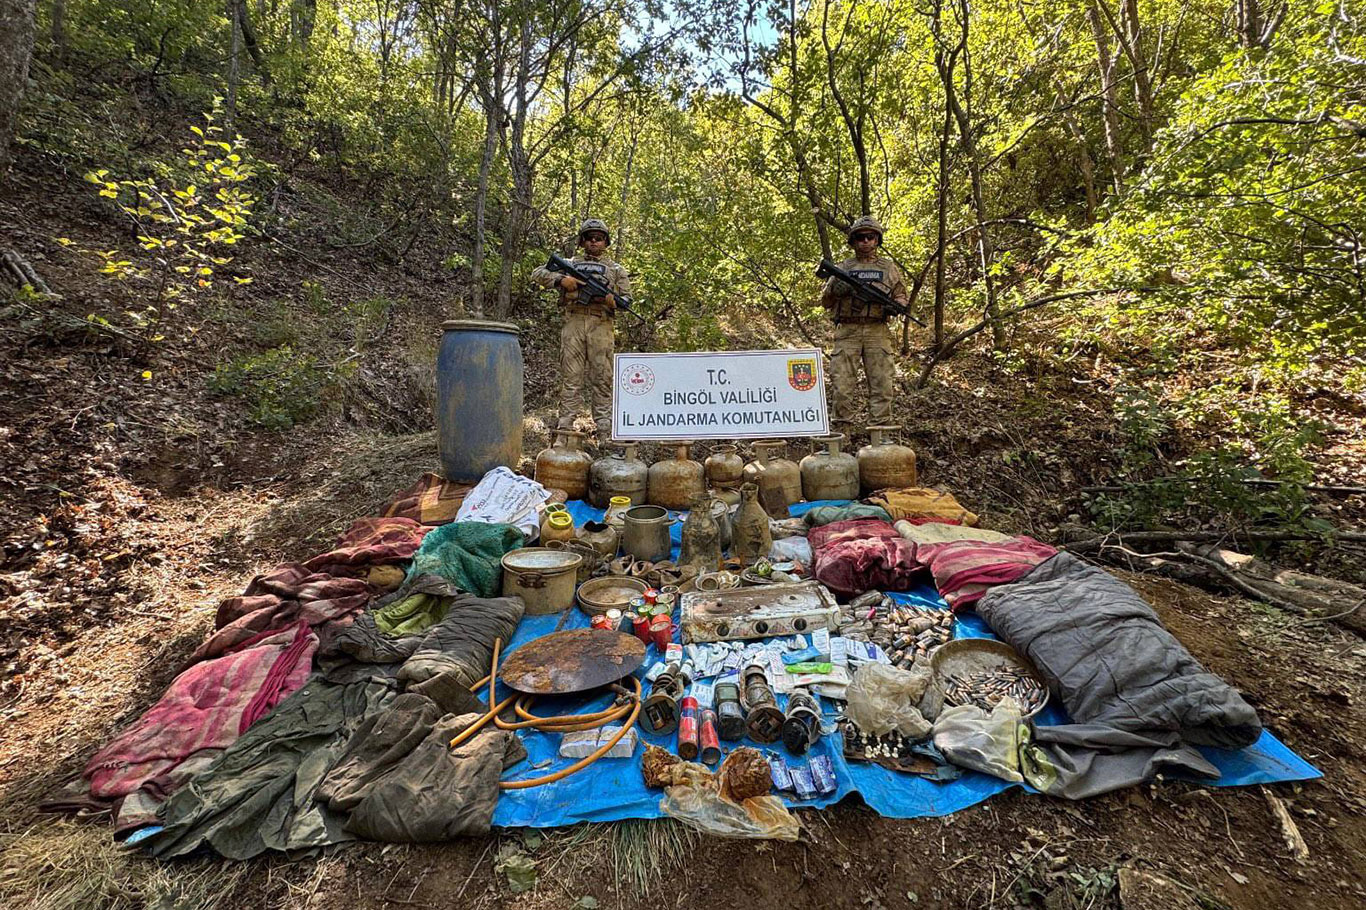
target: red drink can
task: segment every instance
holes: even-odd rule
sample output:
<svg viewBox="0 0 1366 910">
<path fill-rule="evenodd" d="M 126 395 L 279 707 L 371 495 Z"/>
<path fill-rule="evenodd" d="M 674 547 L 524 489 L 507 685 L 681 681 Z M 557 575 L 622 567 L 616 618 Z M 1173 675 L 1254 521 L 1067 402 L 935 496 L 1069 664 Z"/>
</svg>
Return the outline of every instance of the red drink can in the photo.
<svg viewBox="0 0 1366 910">
<path fill-rule="evenodd" d="M 697 757 L 699 750 L 699 730 L 698 703 L 696 697 L 686 696 L 680 702 L 681 711 L 678 732 L 678 753 L 681 758 L 691 761 Z"/>
<path fill-rule="evenodd" d="M 647 588 L 643 593 L 643 597 L 647 603 L 654 604 L 659 593 L 658 589 L 652 588 Z"/>
<path fill-rule="evenodd" d="M 648 646 L 652 642 L 651 625 L 651 617 L 647 616 L 637 615 L 632 618 L 634 635 Z"/>
<path fill-rule="evenodd" d="M 614 627 L 607 613 L 601 613 L 592 615 L 590 622 L 590 627 L 594 629 L 613 629 Z"/>
</svg>

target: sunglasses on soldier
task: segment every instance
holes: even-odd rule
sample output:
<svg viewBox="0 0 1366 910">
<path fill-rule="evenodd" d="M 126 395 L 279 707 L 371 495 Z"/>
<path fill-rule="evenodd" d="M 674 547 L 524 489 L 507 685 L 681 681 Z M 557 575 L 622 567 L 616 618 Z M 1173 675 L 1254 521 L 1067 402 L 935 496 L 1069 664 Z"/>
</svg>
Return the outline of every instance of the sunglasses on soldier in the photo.
<svg viewBox="0 0 1366 910">
<path fill-rule="evenodd" d="M 601 232 L 593 231 L 584 234 L 581 238 L 583 242 L 590 242 L 594 241 L 603 242 L 607 242 L 607 236 Z"/>
<path fill-rule="evenodd" d="M 852 236 L 852 241 L 856 243 L 861 242 L 868 242 L 877 240 L 878 235 L 871 233 L 859 233 Z"/>
</svg>

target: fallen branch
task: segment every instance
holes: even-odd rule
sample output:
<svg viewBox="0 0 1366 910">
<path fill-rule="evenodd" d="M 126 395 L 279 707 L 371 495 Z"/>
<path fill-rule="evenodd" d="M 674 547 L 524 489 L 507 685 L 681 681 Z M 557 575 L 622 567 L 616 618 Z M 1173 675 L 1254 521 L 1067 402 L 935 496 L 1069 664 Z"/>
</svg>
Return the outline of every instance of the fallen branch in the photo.
<svg viewBox="0 0 1366 910">
<path fill-rule="evenodd" d="M 1283 800 L 1273 794 L 1263 786 L 1262 792 L 1270 807 L 1273 816 L 1280 825 L 1282 837 L 1294 860 L 1298 863 L 1305 863 L 1309 856 L 1309 849 L 1292 818 Z"/>
<path fill-rule="evenodd" d="M 8 249 L 0 257 L 0 261 L 3 265 L 3 271 L 18 287 L 29 286 L 38 294 L 49 299 L 54 299 L 59 296 L 52 292 L 30 263 L 25 260 L 16 250 Z"/>
<path fill-rule="evenodd" d="M 1324 534 L 1308 531 L 1287 530 L 1279 531 L 1236 531 L 1231 529 L 1219 531 L 1151 531 L 1115 532 L 1065 543 L 1063 548 L 1076 553 L 1095 552 L 1111 542 L 1122 541 L 1127 544 L 1168 544 L 1184 541 L 1199 543 L 1234 541 L 1262 542 L 1316 540 L 1328 537 L 1338 541 L 1355 542 L 1366 542 L 1366 531 L 1350 530 L 1337 530 Z"/>
<path fill-rule="evenodd" d="M 1082 487 L 1080 492 L 1093 494 L 1124 493 L 1137 488 L 1178 480 L 1194 483 L 1198 479 L 1170 476 L 1130 483 Z M 1366 494 L 1366 486 L 1303 484 L 1298 486 L 1307 491 L 1341 495 L 1355 495 Z M 1267 479 L 1240 479 L 1239 483 L 1250 486 L 1275 487 L 1287 485 L 1286 481 Z"/>
</svg>

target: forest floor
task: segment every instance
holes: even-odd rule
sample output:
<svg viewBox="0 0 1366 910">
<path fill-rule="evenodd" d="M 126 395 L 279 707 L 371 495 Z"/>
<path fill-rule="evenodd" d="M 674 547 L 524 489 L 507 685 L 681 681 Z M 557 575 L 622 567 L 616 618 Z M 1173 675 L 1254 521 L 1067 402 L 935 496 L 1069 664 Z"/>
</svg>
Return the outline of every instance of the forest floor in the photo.
<svg viewBox="0 0 1366 910">
<path fill-rule="evenodd" d="M 108 282 L 52 238 L 68 236 L 93 246 L 117 232 L 76 181 L 53 181 L 50 165 L 23 156 L 0 202 L 0 223 L 13 225 L 2 245 L 19 249 L 65 298 L 59 305 L 0 304 L 0 542 L 0 905 L 8 907 L 579 907 L 712 906 L 1268 908 L 1356 908 L 1366 902 L 1366 644 L 1350 632 L 1166 580 L 1125 574 L 1196 657 L 1241 690 L 1273 732 L 1325 774 L 1303 785 L 1221 789 L 1170 780 L 1073 804 L 1012 790 L 945 819 L 887 820 L 853 800 L 820 812 L 800 812 L 806 832 L 798 843 L 750 843 L 688 836 L 670 822 L 598 825 L 543 832 L 517 831 L 441 846 L 354 845 L 320 856 L 229 863 L 208 859 L 158 864 L 114 845 L 104 821 L 40 816 L 35 803 L 77 775 L 93 751 L 153 702 L 209 629 L 218 600 L 240 592 L 255 572 L 321 551 L 354 518 L 368 515 L 437 462 L 429 425 L 431 368 L 440 320 L 458 314 L 440 273 L 293 239 L 244 248 L 238 264 L 260 280 L 214 305 L 188 305 L 167 341 L 153 350 L 84 327 L 84 316 L 130 305 L 134 291 Z M 1102 358 L 1066 362 L 1050 356 L 1050 325 L 1042 319 L 1017 333 L 1011 365 L 968 350 L 943 366 L 928 389 L 913 393 L 902 375 L 902 407 L 925 483 L 951 490 L 989 526 L 1051 540 L 1082 519 L 1080 488 L 1108 479 L 1121 444 Z M 253 429 L 244 421 L 251 401 L 212 393 L 207 379 L 225 358 L 278 345 L 280 336 L 354 367 L 327 380 L 333 405 L 286 430 Z M 1338 434 L 1319 454 L 1323 479 L 1361 483 L 1363 402 L 1324 395 Z M 528 455 L 543 443 L 555 336 L 543 326 L 528 331 Z M 538 871 L 535 890 L 514 894 L 496 864 L 509 850 L 530 853 Z M 1303 863 L 1291 859 L 1271 799 L 1284 801 L 1310 852 Z M 1361 526 L 1362 497 L 1322 505 L 1346 524 Z M 319 288 L 301 295 L 302 278 Z"/>
</svg>

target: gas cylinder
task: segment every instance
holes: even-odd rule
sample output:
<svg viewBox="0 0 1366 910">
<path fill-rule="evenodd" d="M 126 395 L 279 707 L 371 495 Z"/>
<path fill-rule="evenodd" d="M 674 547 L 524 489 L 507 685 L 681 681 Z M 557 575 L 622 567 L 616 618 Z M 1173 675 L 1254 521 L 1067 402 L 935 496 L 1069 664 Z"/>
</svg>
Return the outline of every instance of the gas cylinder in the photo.
<svg viewBox="0 0 1366 910">
<path fill-rule="evenodd" d="M 841 434 L 816 438 L 815 443 L 826 445 L 824 451 L 818 450 L 804 457 L 800 463 L 800 473 L 803 496 L 807 501 L 828 500 L 853 500 L 859 498 L 859 463 L 854 456 L 841 451 L 841 446 L 846 437 Z"/>
<path fill-rule="evenodd" d="M 895 425 L 869 426 L 870 443 L 859 450 L 857 457 L 860 487 L 864 496 L 881 489 L 899 489 L 916 485 L 917 481 L 916 456 L 912 449 L 895 441 L 894 433 L 902 428 Z"/>
<path fill-rule="evenodd" d="M 688 508 L 693 498 L 705 492 L 704 471 L 702 464 L 689 458 L 690 442 L 682 441 L 675 444 L 675 458 L 655 462 L 648 470 L 648 487 L 647 498 L 649 503 L 673 510 L 684 510 Z"/>
<path fill-rule="evenodd" d="M 572 430 L 555 430 L 554 435 L 554 444 L 537 454 L 534 479 L 544 487 L 563 490 L 569 500 L 583 500 L 588 493 L 588 477 L 592 459 L 580 446 L 585 434 Z"/>
<path fill-rule="evenodd" d="M 648 483 L 648 466 L 637 457 L 638 443 L 628 442 L 621 445 L 620 449 L 592 462 L 590 470 L 588 501 L 597 508 L 607 508 L 613 496 L 623 496 L 628 497 L 632 506 L 646 503 Z"/>
<path fill-rule="evenodd" d="M 707 482 L 714 488 L 725 489 L 737 488 L 742 479 L 744 463 L 738 452 L 737 446 L 729 444 L 714 445 L 704 464 Z"/>
<path fill-rule="evenodd" d="M 760 492 L 760 500 L 767 509 L 775 507 L 775 503 L 782 503 L 781 512 L 773 517 L 787 518 L 787 507 L 802 500 L 802 485 L 800 469 L 797 464 L 785 457 L 786 442 L 776 441 L 769 444 L 763 468 L 758 474 L 758 484 Z"/>
</svg>

